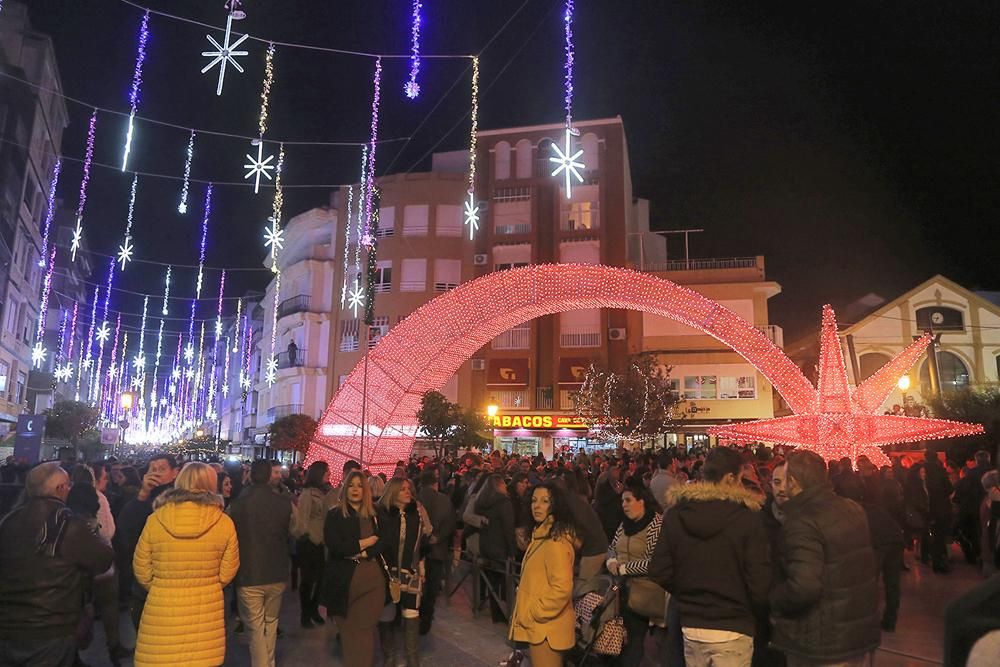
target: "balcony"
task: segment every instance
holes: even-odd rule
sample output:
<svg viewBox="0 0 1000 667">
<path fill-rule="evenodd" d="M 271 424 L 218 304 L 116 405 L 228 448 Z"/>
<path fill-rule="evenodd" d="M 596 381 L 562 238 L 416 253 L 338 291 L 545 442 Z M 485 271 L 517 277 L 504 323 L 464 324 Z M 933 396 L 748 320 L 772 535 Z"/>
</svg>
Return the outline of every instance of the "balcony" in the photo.
<svg viewBox="0 0 1000 667">
<path fill-rule="evenodd" d="M 737 257 L 735 258 L 720 258 L 677 260 L 670 260 L 666 262 L 646 263 L 643 267 L 645 271 L 663 272 L 682 271 L 741 269 L 758 269 L 758 257 Z"/>
<path fill-rule="evenodd" d="M 400 292 L 422 292 L 426 290 L 426 281 L 402 281 L 400 284 Z"/>
<path fill-rule="evenodd" d="M 761 325 L 754 327 L 758 330 L 766 335 L 770 341 L 778 347 L 783 349 L 783 330 L 780 326 L 772 325 Z"/>
<path fill-rule="evenodd" d="M 567 348 L 590 348 L 601 347 L 602 341 L 602 334 L 600 330 L 595 331 L 592 327 L 580 328 L 563 328 L 560 333 L 560 347 Z"/>
<path fill-rule="evenodd" d="M 518 224 L 511 224 L 505 225 L 497 224 L 494 229 L 494 233 L 497 235 L 509 235 L 530 234 L 532 229 L 531 223 L 520 223 Z"/>
<path fill-rule="evenodd" d="M 282 369 L 296 367 L 304 367 L 305 365 L 306 350 L 303 348 L 297 348 L 294 359 L 290 358 L 289 351 L 280 352 L 277 356 L 277 364 L 279 369 Z"/>
<path fill-rule="evenodd" d="M 434 292 L 445 292 L 453 290 L 458 287 L 458 283 L 446 282 L 434 282 Z"/>
<path fill-rule="evenodd" d="M 268 422 L 272 423 L 276 420 L 292 414 L 300 414 L 303 410 L 303 404 L 287 404 L 289 405 L 274 406 L 268 409 L 267 416 Z"/>
<path fill-rule="evenodd" d="M 537 410 L 549 410 L 553 408 L 553 404 L 554 394 L 552 386 L 541 386 L 536 388 L 536 396 L 535 403 L 533 407 Z"/>
<path fill-rule="evenodd" d="M 310 304 L 310 295 L 298 295 L 293 297 L 286 299 L 279 304 L 277 314 L 279 319 L 292 314 L 300 312 L 309 312 Z"/>
<path fill-rule="evenodd" d="M 492 345 L 492 349 L 497 350 L 518 350 L 530 348 L 530 327 L 510 329 L 502 333 L 493 340 Z"/>
<path fill-rule="evenodd" d="M 502 408 L 515 409 L 527 409 L 531 407 L 528 404 L 528 391 L 524 390 L 502 390 L 498 391 L 489 391 L 489 402 Z"/>
</svg>

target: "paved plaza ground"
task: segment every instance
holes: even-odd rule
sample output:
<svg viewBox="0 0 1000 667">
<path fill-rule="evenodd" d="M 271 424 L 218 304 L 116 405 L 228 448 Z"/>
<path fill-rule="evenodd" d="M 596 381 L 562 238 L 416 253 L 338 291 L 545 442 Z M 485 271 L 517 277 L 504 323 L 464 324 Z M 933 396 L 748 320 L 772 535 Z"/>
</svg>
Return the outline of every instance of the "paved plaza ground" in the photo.
<svg viewBox="0 0 1000 667">
<path fill-rule="evenodd" d="M 948 575 L 934 575 L 928 565 L 913 564 L 912 553 L 905 554 L 912 570 L 903 575 L 901 608 L 896 632 L 882 634 L 882 644 L 876 655 L 875 667 L 921 667 L 942 663 L 943 609 L 948 602 L 983 581 L 976 568 L 961 562 L 957 549 L 952 555 L 953 571 Z M 421 640 L 422 663 L 431 667 L 495 667 L 509 652 L 505 626 L 491 623 L 488 607 L 474 619 L 471 609 L 471 584 L 467 581 L 450 599 L 441 594 L 432 633 Z M 306 631 L 299 626 L 297 593 L 288 591 L 282 608 L 281 625 L 285 635 L 278 641 L 278 665 L 319 667 L 343 665 L 337 648 L 333 623 Z M 247 639 L 234 634 L 230 623 L 226 665 L 250 666 Z M 87 664 L 96 667 L 110 667 L 103 645 L 103 635 L 98 622 L 93 645 L 82 655 Z M 123 613 L 123 639 L 127 645 L 134 645 L 134 633 Z M 649 637 L 646 656 L 657 655 L 655 637 Z M 647 656 L 641 667 L 650 667 L 659 664 Z"/>
</svg>

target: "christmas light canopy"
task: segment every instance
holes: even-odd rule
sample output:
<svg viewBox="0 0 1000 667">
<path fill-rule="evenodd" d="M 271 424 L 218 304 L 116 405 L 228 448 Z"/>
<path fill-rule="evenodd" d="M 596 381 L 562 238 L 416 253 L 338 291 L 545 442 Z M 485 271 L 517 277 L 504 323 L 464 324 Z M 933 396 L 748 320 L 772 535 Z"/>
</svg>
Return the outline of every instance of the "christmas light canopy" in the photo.
<svg viewBox="0 0 1000 667">
<path fill-rule="evenodd" d="M 876 466 L 891 464 L 879 445 L 913 442 L 984 433 L 981 425 L 945 420 L 879 414 L 883 403 L 897 385 L 898 381 L 923 353 L 930 342 L 930 335 L 923 336 L 891 360 L 877 372 L 855 388 L 850 387 L 833 309 L 828 304 L 823 310 L 819 364 L 819 375 L 813 398 L 809 405 L 791 408 L 795 414 L 786 417 L 710 427 L 709 432 L 727 441 L 742 442 L 764 441 L 783 443 L 814 451 L 827 460 L 849 457 L 852 461 L 865 454 Z"/>
</svg>

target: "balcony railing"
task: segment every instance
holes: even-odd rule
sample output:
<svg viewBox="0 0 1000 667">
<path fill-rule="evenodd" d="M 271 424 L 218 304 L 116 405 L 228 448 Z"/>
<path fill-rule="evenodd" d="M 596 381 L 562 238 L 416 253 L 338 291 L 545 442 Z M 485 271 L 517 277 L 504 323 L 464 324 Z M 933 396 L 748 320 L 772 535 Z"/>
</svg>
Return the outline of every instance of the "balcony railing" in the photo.
<svg viewBox="0 0 1000 667">
<path fill-rule="evenodd" d="M 393 227 L 383 228 L 380 227 L 376 232 L 375 235 L 377 239 L 381 239 L 394 236 L 395 231 Z"/>
<path fill-rule="evenodd" d="M 529 234 L 532 228 L 530 223 L 520 223 L 518 224 L 513 224 L 505 225 L 499 224 L 495 226 L 495 234 L 500 235 L 506 235 Z"/>
<path fill-rule="evenodd" d="M 289 405 L 274 406 L 268 409 L 267 416 L 268 421 L 272 423 L 276 420 L 292 414 L 300 414 L 303 410 L 303 404 L 287 404 Z"/>
<path fill-rule="evenodd" d="M 564 348 L 587 348 L 600 347 L 602 343 L 602 334 L 600 330 L 595 330 L 592 328 L 567 328 L 560 331 L 560 346 Z"/>
<path fill-rule="evenodd" d="M 502 333 L 493 340 L 492 345 L 492 349 L 499 350 L 526 349 L 530 349 L 530 327 L 512 329 Z"/>
<path fill-rule="evenodd" d="M 738 257 L 736 258 L 720 258 L 677 260 L 670 260 L 666 262 L 647 263 L 643 266 L 646 271 L 676 271 L 699 270 L 738 269 L 757 269 L 757 257 Z"/>
<path fill-rule="evenodd" d="M 400 292 L 422 292 L 426 290 L 426 281 L 402 281 L 400 284 Z"/>
<path fill-rule="evenodd" d="M 780 348 L 783 348 L 783 330 L 780 326 L 772 325 L 755 326 L 760 331 L 766 335 L 770 341 Z"/>
<path fill-rule="evenodd" d="M 458 288 L 458 283 L 444 282 L 434 282 L 434 292 L 444 292 L 452 290 Z"/>
<path fill-rule="evenodd" d="M 306 365 L 305 362 L 306 352 L 305 348 L 297 348 L 293 358 L 287 350 L 279 353 L 277 357 L 278 368 L 281 369 L 295 367 L 302 367 Z"/>
<path fill-rule="evenodd" d="M 391 291 L 391 283 L 387 282 L 382 283 L 375 283 L 373 287 L 375 293 L 387 293 Z"/>
<path fill-rule="evenodd" d="M 522 390 L 503 390 L 499 391 L 489 391 L 489 402 L 502 408 L 529 409 L 528 400 L 528 391 Z"/>
<path fill-rule="evenodd" d="M 310 305 L 310 299 L 309 295 L 299 295 L 286 299 L 279 304 L 278 309 L 278 317 L 281 318 L 294 313 L 303 312 L 308 312 Z"/>
<path fill-rule="evenodd" d="M 536 398 L 533 408 L 537 410 L 546 409 L 553 409 L 554 395 L 553 386 L 541 386 L 536 388 Z"/>
</svg>

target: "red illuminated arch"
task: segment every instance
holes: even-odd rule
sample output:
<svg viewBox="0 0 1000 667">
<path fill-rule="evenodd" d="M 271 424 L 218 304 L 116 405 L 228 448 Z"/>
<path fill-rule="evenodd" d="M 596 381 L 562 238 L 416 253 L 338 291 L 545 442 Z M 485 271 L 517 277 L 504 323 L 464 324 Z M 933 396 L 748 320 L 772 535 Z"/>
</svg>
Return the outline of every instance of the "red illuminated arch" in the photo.
<svg viewBox="0 0 1000 667">
<path fill-rule="evenodd" d="M 421 397 L 426 391 L 440 389 L 468 358 L 500 333 L 538 317 L 576 309 L 611 308 L 637 310 L 669 318 L 713 336 L 737 352 L 762 373 L 795 412 L 807 411 L 815 401 L 815 388 L 788 357 L 749 322 L 714 301 L 675 283 L 631 270 L 600 265 L 551 264 L 490 273 L 430 301 L 397 325 L 368 353 L 368 392 L 365 464 L 373 470 L 391 472 L 397 460 L 406 459 L 413 445 Z M 360 362 L 352 371 L 323 414 L 307 455 L 307 463 L 319 459 L 328 461 L 335 478 L 348 458 L 359 459 L 364 362 Z"/>
</svg>

